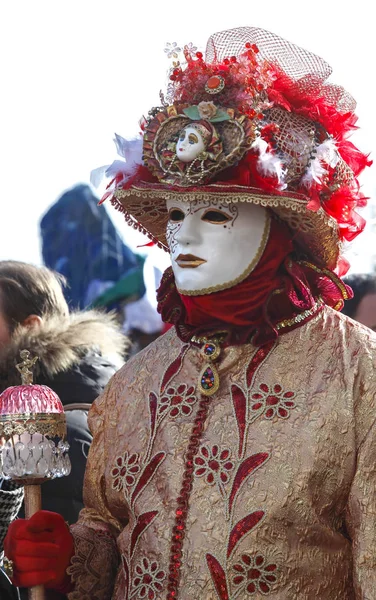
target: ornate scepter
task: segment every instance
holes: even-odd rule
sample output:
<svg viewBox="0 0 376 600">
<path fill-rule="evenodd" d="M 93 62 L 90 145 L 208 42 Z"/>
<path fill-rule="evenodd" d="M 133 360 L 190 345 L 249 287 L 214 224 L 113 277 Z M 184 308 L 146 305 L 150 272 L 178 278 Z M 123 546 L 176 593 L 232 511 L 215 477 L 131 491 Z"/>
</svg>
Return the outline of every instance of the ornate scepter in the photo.
<svg viewBox="0 0 376 600">
<path fill-rule="evenodd" d="M 7 388 L 0 396 L 0 476 L 25 485 L 25 514 L 28 519 L 41 508 L 41 484 L 47 480 L 68 475 L 72 469 L 68 453 L 69 445 L 66 439 L 66 420 L 63 406 L 57 394 L 48 386 L 33 384 L 32 368 L 39 357 L 30 358 L 29 350 L 22 350 L 20 354 L 22 362 L 16 366 L 21 375 L 22 385 Z M 44 586 L 36 586 L 29 589 L 29 600 L 44 600 Z"/>
</svg>

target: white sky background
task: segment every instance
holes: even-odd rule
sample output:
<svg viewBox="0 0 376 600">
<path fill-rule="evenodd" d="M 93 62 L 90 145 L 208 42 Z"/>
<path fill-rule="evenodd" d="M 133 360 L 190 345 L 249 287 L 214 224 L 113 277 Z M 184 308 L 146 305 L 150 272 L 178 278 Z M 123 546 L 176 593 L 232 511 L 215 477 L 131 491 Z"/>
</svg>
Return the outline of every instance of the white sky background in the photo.
<svg viewBox="0 0 376 600">
<path fill-rule="evenodd" d="M 0 10 L 1 87 L 0 102 L 1 227 L 0 259 L 10 258 L 41 264 L 38 223 L 42 215 L 64 190 L 80 182 L 88 182 L 91 169 L 112 162 L 116 157 L 113 134 L 131 137 L 137 134 L 139 117 L 159 102 L 158 91 L 165 88 L 167 69 L 170 63 L 163 50 L 166 42 L 193 43 L 204 51 L 207 37 L 213 32 L 239 26 L 258 26 L 271 31 L 325 58 L 333 68 L 332 81 L 344 86 L 358 101 L 359 126 L 363 129 L 352 138 L 366 152 L 374 150 L 376 135 L 374 76 L 376 59 L 374 18 L 370 18 L 370 0 L 347 1 L 325 0 L 269 0 L 264 2 L 251 0 L 191 0 L 187 2 L 115 0 L 14 0 L 2 3 Z M 365 233 L 352 249 L 352 270 L 367 271 L 370 267 L 369 253 L 376 248 L 376 239 Z M 132 248 L 143 241 L 125 226 L 119 214 L 114 219 Z M 375 166 L 363 178 L 365 194 L 376 196 Z"/>
</svg>

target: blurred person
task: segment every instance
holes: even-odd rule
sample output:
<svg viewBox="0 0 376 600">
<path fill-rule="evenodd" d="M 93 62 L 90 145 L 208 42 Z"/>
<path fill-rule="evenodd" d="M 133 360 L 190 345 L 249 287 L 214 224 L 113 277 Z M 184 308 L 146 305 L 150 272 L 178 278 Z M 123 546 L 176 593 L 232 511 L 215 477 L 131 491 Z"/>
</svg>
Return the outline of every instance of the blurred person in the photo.
<svg viewBox="0 0 376 600">
<path fill-rule="evenodd" d="M 5 542 L 6 554 L 14 565 L 14 580 L 67 592 L 71 600 L 243 600 L 268 596 L 281 600 L 361 600 L 375 596 L 376 494 L 376 334 L 338 312 L 352 292 L 334 272 L 345 264 L 340 256 L 343 241 L 356 237 L 366 224 L 354 209 L 365 202 L 359 190 L 358 175 L 371 161 L 347 139 L 356 122 L 354 101 L 344 89 L 327 81 L 331 69 L 323 59 L 267 31 L 250 26 L 215 33 L 209 38 L 205 56 L 190 44 L 180 49 L 175 42 L 165 49 L 171 63 L 167 93 L 142 121 L 140 137 L 121 143 L 125 159 L 107 187 L 107 198 L 134 224 L 171 255 L 171 265 L 164 274 L 158 292 L 158 312 L 172 328 L 123 366 L 91 408 L 89 418 L 93 436 L 85 478 L 85 505 L 77 523 L 68 528 L 59 515 L 43 511 L 10 526 Z M 39 537 L 59 547 L 58 557 L 47 556 Z"/>
<path fill-rule="evenodd" d="M 109 379 L 124 362 L 126 339 L 112 316 L 93 311 L 70 313 L 62 289 L 65 279 L 47 268 L 16 261 L 0 261 L 0 392 L 12 385 L 20 385 L 19 373 L 16 367 L 22 349 L 28 349 L 32 356 L 37 356 L 38 360 L 34 367 L 34 383 L 48 385 L 57 393 L 66 409 L 67 423 L 72 469 L 70 476 L 45 483 L 43 487 L 43 507 L 60 513 L 69 522 L 75 522 L 79 512 L 83 506 L 82 487 L 87 454 L 92 438 L 87 425 L 87 411 L 92 403 L 102 392 Z M 8 524 L 14 519 L 22 503 L 23 489 L 9 481 L 3 480 L 0 491 L 0 552 Z"/>
<path fill-rule="evenodd" d="M 346 283 L 352 288 L 354 296 L 346 302 L 342 312 L 353 319 L 365 325 L 376 332 L 376 276 L 373 272 L 368 274 L 356 274 L 350 275 L 345 278 Z"/>
<path fill-rule="evenodd" d="M 85 308 L 90 305 L 103 293 L 129 274 L 143 269 L 137 257 L 123 241 L 106 211 L 98 206 L 98 198 L 87 184 L 79 184 L 64 192 L 60 197 L 47 211 L 40 222 L 43 261 L 46 266 L 64 275 L 68 283 L 64 291 L 70 309 Z M 140 288 L 136 290 L 138 299 L 144 294 L 145 290 L 142 282 Z"/>
<path fill-rule="evenodd" d="M 131 343 L 129 357 L 133 356 L 152 342 L 160 335 L 166 331 L 165 325 L 157 310 L 156 291 L 160 284 L 162 276 L 161 265 L 171 262 L 166 259 L 166 253 L 156 247 L 149 248 L 148 254 L 144 257 L 136 255 L 140 263 L 140 267 L 138 271 L 133 270 L 94 300 L 92 307 L 97 308 L 115 308 L 118 312 L 119 321 L 122 321 L 122 330 L 129 338 Z M 146 288 L 145 294 L 140 298 L 141 285 Z"/>
</svg>

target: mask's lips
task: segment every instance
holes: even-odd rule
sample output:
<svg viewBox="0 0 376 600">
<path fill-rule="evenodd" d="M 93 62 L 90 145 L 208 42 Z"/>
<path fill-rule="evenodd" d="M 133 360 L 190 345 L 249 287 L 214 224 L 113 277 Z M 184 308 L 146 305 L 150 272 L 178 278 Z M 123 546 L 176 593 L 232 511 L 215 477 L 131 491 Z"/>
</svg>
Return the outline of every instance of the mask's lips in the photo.
<svg viewBox="0 0 376 600">
<path fill-rule="evenodd" d="M 203 259 L 192 254 L 179 254 L 175 261 L 178 265 L 179 267 L 184 268 L 195 268 L 207 262 L 207 261 Z"/>
</svg>

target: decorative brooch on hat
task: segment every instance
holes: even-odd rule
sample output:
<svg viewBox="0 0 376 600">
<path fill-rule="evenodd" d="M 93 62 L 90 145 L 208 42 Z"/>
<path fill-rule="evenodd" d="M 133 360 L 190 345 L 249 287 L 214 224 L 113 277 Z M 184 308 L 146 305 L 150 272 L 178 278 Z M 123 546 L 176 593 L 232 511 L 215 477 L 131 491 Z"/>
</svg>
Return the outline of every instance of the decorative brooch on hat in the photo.
<svg viewBox="0 0 376 600">
<path fill-rule="evenodd" d="M 171 195 L 187 201 L 198 199 L 216 199 L 227 202 L 254 202 L 268 207 L 289 225 L 297 245 L 320 265 L 333 269 L 337 264 L 342 240 L 353 240 L 362 230 L 366 222 L 355 210 L 365 205 L 366 200 L 360 190 L 357 177 L 363 169 L 372 163 L 347 138 L 355 126 L 355 101 L 344 89 L 328 82 L 331 68 L 323 59 L 269 32 L 256 28 L 244 27 L 214 34 L 209 38 L 205 56 L 190 44 L 181 50 L 175 43 L 166 48 L 166 55 L 174 59 L 169 74 L 169 83 L 166 94 L 160 93 L 161 105 L 150 110 L 148 116 L 142 119 L 139 139 L 128 141 L 116 135 L 117 151 L 126 161 L 116 161 L 105 172 L 112 179 L 102 200 L 110 197 L 113 204 L 125 214 L 127 222 L 147 234 L 159 245 L 166 248 L 165 231 L 167 216 L 165 202 Z"/>
</svg>

